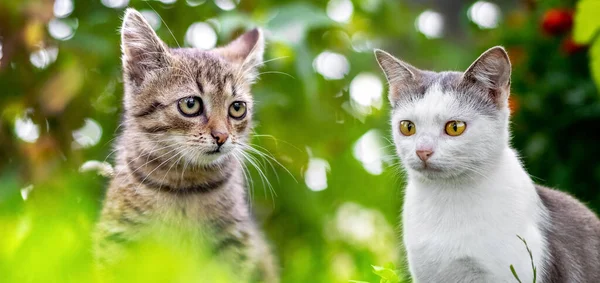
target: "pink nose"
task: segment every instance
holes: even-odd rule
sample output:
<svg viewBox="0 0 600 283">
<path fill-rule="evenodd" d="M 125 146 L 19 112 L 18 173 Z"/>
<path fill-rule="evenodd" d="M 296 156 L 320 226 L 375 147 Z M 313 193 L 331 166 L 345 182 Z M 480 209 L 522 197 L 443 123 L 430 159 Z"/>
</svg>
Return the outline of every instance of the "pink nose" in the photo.
<svg viewBox="0 0 600 283">
<path fill-rule="evenodd" d="M 421 160 L 425 162 L 426 161 L 430 158 L 433 153 L 432 151 L 428 150 L 417 150 L 416 153 Z"/>
<path fill-rule="evenodd" d="M 213 130 L 211 133 L 212 137 L 214 138 L 216 142 L 219 147 L 225 143 L 228 137 L 228 134 L 226 133 L 218 132 Z"/>
</svg>

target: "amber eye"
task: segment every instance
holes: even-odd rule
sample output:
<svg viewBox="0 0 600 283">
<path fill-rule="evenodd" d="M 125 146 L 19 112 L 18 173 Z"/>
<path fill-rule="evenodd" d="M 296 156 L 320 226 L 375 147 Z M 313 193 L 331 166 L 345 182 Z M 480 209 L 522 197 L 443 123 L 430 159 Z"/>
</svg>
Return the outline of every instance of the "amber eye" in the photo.
<svg viewBox="0 0 600 283">
<path fill-rule="evenodd" d="M 187 97 L 179 100 L 178 104 L 178 108 L 181 114 L 187 117 L 193 117 L 197 116 L 201 114 L 203 110 L 203 105 L 202 100 L 198 97 Z"/>
<path fill-rule="evenodd" d="M 462 134 L 465 131 L 466 127 L 466 123 L 461 121 L 450 121 L 446 123 L 445 127 L 445 131 L 448 135 L 453 136 L 458 136 Z"/>
<path fill-rule="evenodd" d="M 410 136 L 415 134 L 416 130 L 416 128 L 413 122 L 406 120 L 404 120 L 400 122 L 400 132 L 405 136 Z"/>
<path fill-rule="evenodd" d="M 229 115 L 233 118 L 237 119 L 241 119 L 245 117 L 247 111 L 246 102 L 236 101 L 231 104 L 229 108 Z"/>
</svg>

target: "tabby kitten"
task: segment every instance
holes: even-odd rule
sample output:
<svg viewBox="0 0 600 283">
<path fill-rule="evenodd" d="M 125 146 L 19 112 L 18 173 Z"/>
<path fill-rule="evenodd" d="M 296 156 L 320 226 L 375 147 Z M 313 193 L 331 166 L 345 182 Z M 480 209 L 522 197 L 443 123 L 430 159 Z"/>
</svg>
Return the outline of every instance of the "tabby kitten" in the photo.
<svg viewBox="0 0 600 283">
<path fill-rule="evenodd" d="M 192 232 L 196 239 L 183 239 L 188 242 L 208 243 L 217 255 L 229 262 L 243 282 L 252 279 L 269 282 L 278 282 L 278 277 L 274 260 L 262 234 L 253 220 L 248 204 L 243 170 L 236 153 L 242 150 L 248 138 L 252 120 L 253 101 L 250 91 L 251 85 L 258 75 L 257 68 L 262 62 L 264 43 L 262 32 L 257 29 L 247 32 L 226 46 L 207 51 L 190 48 L 169 48 L 156 34 L 140 13 L 132 9 L 127 9 L 121 30 L 125 95 L 122 131 L 116 145 L 116 167 L 107 194 L 95 236 L 97 258 L 105 265 L 116 264 L 128 245 L 143 239 L 151 234 L 173 233 L 185 229 Z"/>
<path fill-rule="evenodd" d="M 511 67 L 508 55 L 502 47 L 494 47 L 485 52 L 464 72 L 434 72 L 420 70 L 395 58 L 384 51 L 376 50 L 375 55 L 389 82 L 389 100 L 392 106 L 392 132 L 397 151 L 407 175 L 403 212 L 403 238 L 407 253 L 410 272 L 415 282 L 516 282 L 509 268 L 512 264 L 522 282 L 533 282 L 533 272 L 529 256 L 518 235 L 527 240 L 537 271 L 537 282 L 600 282 L 600 222 L 595 214 L 574 198 L 564 193 L 534 184 L 510 144 L 508 99 L 510 91 L 510 79 Z"/>
</svg>

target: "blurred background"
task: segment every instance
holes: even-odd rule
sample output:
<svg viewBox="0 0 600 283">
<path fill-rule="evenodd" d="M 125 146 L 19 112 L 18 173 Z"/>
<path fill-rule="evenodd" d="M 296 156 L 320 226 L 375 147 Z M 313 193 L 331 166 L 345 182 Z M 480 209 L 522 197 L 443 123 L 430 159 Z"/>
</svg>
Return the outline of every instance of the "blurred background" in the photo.
<svg viewBox="0 0 600 283">
<path fill-rule="evenodd" d="M 507 47 L 513 66 L 511 106 L 514 143 L 530 173 L 538 183 L 568 191 L 599 212 L 600 204 L 600 102 L 596 82 L 600 82 L 599 2 L 593 0 L 571 1 L 544 0 L 481 1 L 351 0 L 309 1 L 253 0 L 171 0 L 149 1 L 119 0 L 0 0 L 0 272 L 3 282 L 93 282 L 89 234 L 98 216 L 108 180 L 92 171 L 80 172 L 81 165 L 92 160 L 112 162 L 112 140 L 117 136 L 123 90 L 118 32 L 125 7 L 139 9 L 162 39 L 172 47 L 185 46 L 207 49 L 223 44 L 253 26 L 264 27 L 267 37 L 266 64 L 253 91 L 257 105 L 254 144 L 269 152 L 282 166 L 262 162 L 262 168 L 274 189 L 273 195 L 253 168 L 253 207 L 281 262 L 283 282 L 346 282 L 353 280 L 372 282 L 397 282 L 406 279 L 400 237 L 399 213 L 401 208 L 403 179 L 390 137 L 386 83 L 371 50 L 379 47 L 421 68 L 436 70 L 464 70 L 486 49 L 497 44 Z M 215 282 L 204 277 L 184 277 L 186 265 L 175 264 L 180 258 L 147 251 L 135 261 L 155 260 L 154 268 L 130 278 L 149 281 Z"/>
</svg>

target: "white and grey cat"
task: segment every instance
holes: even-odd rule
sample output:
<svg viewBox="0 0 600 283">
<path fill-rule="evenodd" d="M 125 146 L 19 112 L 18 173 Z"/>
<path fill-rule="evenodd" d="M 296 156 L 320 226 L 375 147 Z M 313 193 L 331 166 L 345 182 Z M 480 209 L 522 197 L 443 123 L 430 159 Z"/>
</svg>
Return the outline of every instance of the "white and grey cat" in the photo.
<svg viewBox="0 0 600 283">
<path fill-rule="evenodd" d="M 574 198 L 564 193 L 536 185 L 528 175 L 510 144 L 508 99 L 510 91 L 510 79 L 511 67 L 508 55 L 502 47 L 494 47 L 485 52 L 464 72 L 434 72 L 420 70 L 380 50 L 375 50 L 375 55 L 389 82 L 389 100 L 392 106 L 392 132 L 397 151 L 408 177 L 402 214 L 403 224 L 403 239 L 407 253 L 410 272 L 415 282 L 516 282 L 509 268 L 512 264 L 522 282 L 533 282 L 532 265 L 525 246 L 517 236 L 523 237 L 531 250 L 537 271 L 537 282 L 600 282 L 600 222 L 595 214 Z"/>
</svg>

